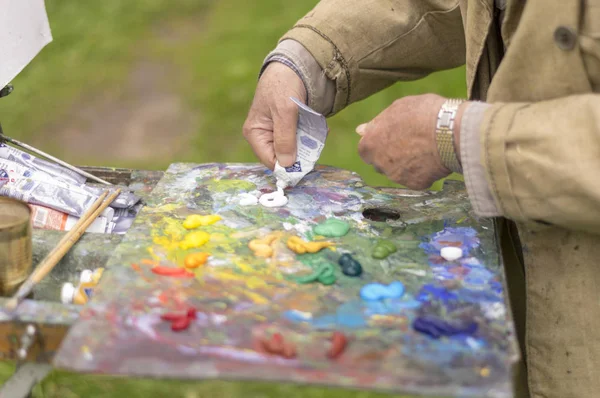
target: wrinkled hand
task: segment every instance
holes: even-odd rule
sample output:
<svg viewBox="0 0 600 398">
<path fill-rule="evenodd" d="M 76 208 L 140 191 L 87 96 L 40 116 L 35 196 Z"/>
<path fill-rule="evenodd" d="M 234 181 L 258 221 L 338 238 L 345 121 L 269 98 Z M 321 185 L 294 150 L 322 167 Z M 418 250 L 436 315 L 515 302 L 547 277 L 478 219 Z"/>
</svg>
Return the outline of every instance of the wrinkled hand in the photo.
<svg viewBox="0 0 600 398">
<path fill-rule="evenodd" d="M 306 89 L 301 79 L 292 69 L 278 62 L 269 64 L 260 79 L 255 94 L 249 113 L 243 127 L 243 133 L 246 139 L 250 144 L 254 152 L 261 162 L 272 170 L 275 165 L 276 160 L 284 167 L 290 166 L 295 162 L 296 152 L 296 131 L 298 116 L 298 107 L 289 98 L 294 97 L 305 103 L 307 99 Z"/>
<path fill-rule="evenodd" d="M 450 174 L 450 170 L 443 166 L 438 151 L 435 138 L 435 129 L 438 113 L 446 98 L 431 94 L 417 96 L 405 97 L 396 101 L 368 123 L 358 126 L 356 131 L 362 136 L 358 148 L 361 158 L 391 180 L 412 189 L 422 190 L 428 188 L 436 181 Z M 461 120 L 457 117 L 455 123 L 455 136 Z"/>
</svg>

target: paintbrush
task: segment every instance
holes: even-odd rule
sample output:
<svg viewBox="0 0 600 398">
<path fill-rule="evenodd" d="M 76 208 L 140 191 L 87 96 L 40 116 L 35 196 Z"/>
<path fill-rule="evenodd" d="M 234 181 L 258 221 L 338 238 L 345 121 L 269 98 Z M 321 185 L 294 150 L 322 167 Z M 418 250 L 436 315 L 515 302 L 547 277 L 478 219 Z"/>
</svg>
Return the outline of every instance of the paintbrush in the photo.
<svg viewBox="0 0 600 398">
<path fill-rule="evenodd" d="M 113 201 L 120 194 L 121 190 L 117 189 L 105 200 L 109 191 L 105 191 L 91 206 L 78 221 L 72 229 L 65 234 L 55 247 L 44 259 L 8 302 L 5 308 L 12 313 L 17 307 L 41 280 L 46 277 L 83 234 L 89 226 Z"/>
</svg>

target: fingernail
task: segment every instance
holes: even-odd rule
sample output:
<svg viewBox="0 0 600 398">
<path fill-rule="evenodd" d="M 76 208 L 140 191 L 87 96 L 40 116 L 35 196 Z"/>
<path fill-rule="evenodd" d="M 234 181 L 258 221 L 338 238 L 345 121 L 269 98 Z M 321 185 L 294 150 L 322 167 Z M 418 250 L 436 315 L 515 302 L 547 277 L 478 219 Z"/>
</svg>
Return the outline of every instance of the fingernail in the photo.
<svg viewBox="0 0 600 398">
<path fill-rule="evenodd" d="M 357 133 L 362 136 L 364 135 L 366 131 L 367 123 L 366 123 L 359 125 L 356 129 L 356 133 Z"/>
<path fill-rule="evenodd" d="M 293 157 L 289 155 L 279 155 L 281 156 L 277 156 L 277 160 L 282 167 L 288 167 L 292 165 L 294 161 Z"/>
</svg>

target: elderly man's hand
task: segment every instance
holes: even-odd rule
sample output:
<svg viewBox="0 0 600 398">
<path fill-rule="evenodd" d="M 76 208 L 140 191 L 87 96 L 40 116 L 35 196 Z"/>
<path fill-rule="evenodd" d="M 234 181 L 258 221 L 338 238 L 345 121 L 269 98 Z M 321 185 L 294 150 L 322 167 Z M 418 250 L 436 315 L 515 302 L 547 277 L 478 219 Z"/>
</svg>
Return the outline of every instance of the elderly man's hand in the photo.
<svg viewBox="0 0 600 398">
<path fill-rule="evenodd" d="M 273 62 L 267 66 L 259 81 L 249 113 L 243 127 L 243 133 L 256 155 L 265 166 L 273 170 L 276 160 L 284 167 L 290 166 L 294 163 L 296 155 L 296 131 L 298 115 L 298 107 L 289 98 L 294 97 L 306 103 L 307 97 L 306 90 L 300 77 L 290 68 L 278 62 Z"/>
<path fill-rule="evenodd" d="M 412 189 L 425 189 L 429 187 L 436 181 L 450 174 L 450 170 L 442 164 L 436 144 L 435 133 L 438 112 L 446 98 L 431 94 L 417 96 L 407 97 L 397 100 L 370 122 L 357 127 L 357 132 L 362 136 L 358 149 L 362 159 L 393 181 Z M 455 143 L 459 132 L 461 107 L 455 121 Z M 458 145 L 454 146 L 459 150 Z"/>
</svg>

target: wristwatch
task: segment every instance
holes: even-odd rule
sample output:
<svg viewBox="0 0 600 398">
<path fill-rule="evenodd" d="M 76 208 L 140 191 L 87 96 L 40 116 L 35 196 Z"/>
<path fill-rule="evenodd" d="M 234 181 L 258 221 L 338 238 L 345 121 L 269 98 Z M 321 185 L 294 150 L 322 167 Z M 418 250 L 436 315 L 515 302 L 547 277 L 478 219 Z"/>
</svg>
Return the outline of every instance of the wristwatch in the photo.
<svg viewBox="0 0 600 398">
<path fill-rule="evenodd" d="M 457 99 L 447 99 L 444 103 L 439 111 L 436 126 L 436 142 L 442 163 L 446 167 L 453 172 L 462 173 L 462 166 L 456 154 L 454 143 L 454 133 L 453 135 L 454 124 L 458 109 L 463 100 Z"/>
</svg>

